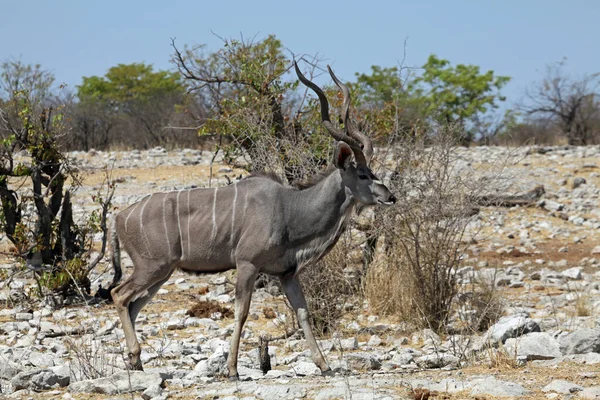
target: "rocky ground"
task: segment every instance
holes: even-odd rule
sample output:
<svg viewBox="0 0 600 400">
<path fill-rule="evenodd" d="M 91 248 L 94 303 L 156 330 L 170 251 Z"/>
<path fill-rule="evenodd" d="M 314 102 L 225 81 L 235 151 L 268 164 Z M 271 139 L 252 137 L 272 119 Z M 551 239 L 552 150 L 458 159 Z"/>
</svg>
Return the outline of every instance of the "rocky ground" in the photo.
<svg viewBox="0 0 600 400">
<path fill-rule="evenodd" d="M 273 369 L 263 376 L 258 363 L 258 338 L 265 333 L 280 337 L 291 325 L 289 313 L 280 294 L 271 287 L 257 289 L 243 336 L 239 362 L 240 382 L 229 382 L 223 376 L 233 320 L 228 309 L 232 309 L 233 287 L 230 274 L 193 276 L 176 273 L 141 314 L 136 327 L 142 343 L 145 372 L 124 371 L 124 340 L 112 305 L 94 304 L 61 307 L 24 303 L 0 310 L 0 385 L 3 395 L 12 398 L 104 398 L 299 399 L 366 399 L 437 398 L 441 399 L 530 398 L 600 398 L 600 147 L 570 148 L 478 148 L 457 150 L 457 167 L 470 169 L 502 164 L 507 192 L 522 192 L 541 184 L 547 191 L 540 201 L 528 207 L 484 207 L 468 229 L 474 241 L 458 272 L 462 284 L 481 278 L 493 284 L 506 300 L 505 316 L 483 334 L 439 336 L 429 330 L 409 332 L 395 320 L 374 315 L 367 307 L 343 320 L 339 331 L 319 343 L 336 375 L 324 378 L 311 360 L 301 334 L 271 342 L 269 350 Z M 157 149 L 142 152 L 72 153 L 73 160 L 87 173 L 83 186 L 75 195 L 78 216 L 91 211 L 90 194 L 99 189 L 105 177 L 104 166 L 110 166 L 112 178 L 118 182 L 115 204 L 122 209 L 145 193 L 208 185 L 212 153 L 190 150 L 171 152 Z M 243 173 L 215 163 L 211 185 L 224 185 Z M 1 284 L 1 300 L 31 283 L 25 276 Z M 94 285 L 111 280 L 110 266 L 103 262 L 94 273 Z M 199 303 L 214 305 L 189 316 L 188 310 Z M 11 271 L 10 259 L 0 268 Z"/>
</svg>

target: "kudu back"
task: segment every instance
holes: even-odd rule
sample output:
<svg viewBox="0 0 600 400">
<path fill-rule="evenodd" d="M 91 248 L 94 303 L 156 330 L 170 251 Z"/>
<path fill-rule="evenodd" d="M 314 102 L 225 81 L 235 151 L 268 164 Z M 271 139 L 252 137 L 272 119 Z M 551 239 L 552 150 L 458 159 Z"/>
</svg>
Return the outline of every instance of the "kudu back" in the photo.
<svg viewBox="0 0 600 400">
<path fill-rule="evenodd" d="M 142 369 L 140 357 L 141 349 L 135 333 L 135 321 L 138 314 L 176 269 L 198 273 L 215 273 L 237 268 L 237 278 L 235 294 L 235 323 L 227 362 L 230 379 L 238 379 L 237 360 L 240 335 L 248 313 L 255 280 L 260 271 L 280 278 L 285 294 L 296 313 L 315 363 L 323 373 L 330 373 L 329 368 L 318 347 L 310 326 L 306 303 L 298 278 L 299 270 L 324 256 L 335 244 L 344 231 L 354 206 L 391 205 L 396 201 L 386 186 L 373 174 L 368 165 L 372 152 L 372 144 L 368 137 L 356 129 L 349 117 L 350 94 L 347 87 L 341 83 L 329 68 L 332 78 L 344 94 L 343 116 L 345 131 L 332 126 L 327 99 L 319 87 L 304 77 L 295 63 L 298 78 L 318 95 L 321 105 L 321 118 L 326 129 L 338 141 L 333 157 L 334 171 L 311 187 L 301 190 L 289 187 L 268 176 L 252 175 L 226 187 L 182 190 L 149 195 L 119 213 L 114 220 L 112 241 L 115 276 L 121 276 L 120 245 L 128 253 L 134 264 L 133 272 L 126 280 L 110 291 L 121 321 L 129 353 L 129 361 L 131 369 Z"/>
</svg>

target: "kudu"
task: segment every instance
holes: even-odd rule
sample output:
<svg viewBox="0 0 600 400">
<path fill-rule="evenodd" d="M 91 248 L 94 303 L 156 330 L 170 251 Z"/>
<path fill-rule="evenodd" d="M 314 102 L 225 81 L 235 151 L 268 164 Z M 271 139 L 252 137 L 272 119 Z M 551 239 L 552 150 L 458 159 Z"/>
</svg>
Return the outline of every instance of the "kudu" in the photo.
<svg viewBox="0 0 600 400">
<path fill-rule="evenodd" d="M 134 266 L 132 274 L 111 292 L 122 326 L 129 352 L 130 368 L 142 369 L 140 357 L 141 349 L 135 333 L 135 321 L 138 314 L 176 269 L 196 273 L 215 273 L 237 268 L 237 278 L 235 294 L 235 323 L 227 362 L 230 380 L 238 379 L 237 364 L 240 336 L 248 314 L 255 281 L 260 271 L 280 278 L 284 292 L 295 312 L 309 346 L 314 363 L 325 373 L 331 372 L 319 349 L 311 330 L 306 302 L 297 276 L 301 268 L 320 259 L 333 247 L 345 229 L 354 206 L 391 205 L 396 200 L 385 185 L 375 176 L 368 166 L 373 150 L 370 139 L 356 128 L 349 117 L 350 94 L 348 88 L 338 80 L 329 67 L 329 73 L 344 95 L 343 109 L 344 133 L 330 122 L 328 101 L 322 90 L 302 75 L 296 63 L 296 73 L 301 81 L 319 96 L 322 121 L 328 132 L 338 141 L 334 154 L 334 171 L 312 186 L 301 190 L 286 186 L 269 176 L 251 175 L 227 187 L 182 190 L 149 195 L 119 213 L 115 218 L 112 240 L 115 275 L 120 278 L 120 242 L 132 259 Z"/>
</svg>

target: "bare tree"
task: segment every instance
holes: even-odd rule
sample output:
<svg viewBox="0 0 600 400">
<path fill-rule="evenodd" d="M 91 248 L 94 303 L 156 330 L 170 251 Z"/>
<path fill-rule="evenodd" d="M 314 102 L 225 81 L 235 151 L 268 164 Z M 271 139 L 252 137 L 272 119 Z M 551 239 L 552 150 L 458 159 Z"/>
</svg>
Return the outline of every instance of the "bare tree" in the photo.
<svg viewBox="0 0 600 400">
<path fill-rule="evenodd" d="M 595 142 L 594 122 L 600 116 L 600 104 L 598 100 L 600 96 L 600 73 L 586 75 L 579 79 L 574 79 L 564 73 L 565 60 L 547 67 L 546 74 L 542 81 L 526 94 L 530 104 L 522 107 L 527 115 L 547 118 L 557 124 L 568 140 L 569 145 L 587 145 Z"/>
</svg>

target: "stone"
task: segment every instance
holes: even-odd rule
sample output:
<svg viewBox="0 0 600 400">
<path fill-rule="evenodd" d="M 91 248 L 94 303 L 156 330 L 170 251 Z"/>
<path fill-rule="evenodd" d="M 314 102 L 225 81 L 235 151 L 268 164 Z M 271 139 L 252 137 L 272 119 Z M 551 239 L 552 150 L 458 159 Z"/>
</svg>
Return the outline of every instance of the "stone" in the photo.
<svg viewBox="0 0 600 400">
<path fill-rule="evenodd" d="M 199 362 L 194 369 L 194 371 L 188 375 L 188 378 L 193 379 L 194 376 L 210 377 L 219 376 L 223 376 L 227 374 L 227 354 L 220 347 L 207 359 Z"/>
<path fill-rule="evenodd" d="M 261 399 L 278 399 L 282 400 L 293 399 L 301 399 L 306 398 L 307 394 L 306 388 L 298 385 L 292 385 L 281 384 L 277 385 L 261 385 L 252 393 L 256 396 Z"/>
<path fill-rule="evenodd" d="M 587 183 L 585 178 L 581 177 L 577 177 L 573 179 L 572 184 L 572 189 L 575 189 L 581 186 L 582 185 Z"/>
<path fill-rule="evenodd" d="M 394 355 L 390 361 L 393 365 L 397 366 L 401 366 L 410 364 L 410 363 L 414 362 L 414 356 L 412 353 L 408 352 L 401 352 L 403 353 L 398 353 Z"/>
<path fill-rule="evenodd" d="M 486 377 L 473 380 L 472 385 L 471 395 L 487 395 L 501 397 L 521 397 L 530 393 L 530 392 L 518 384 L 512 382 L 502 381 L 491 376 Z"/>
<path fill-rule="evenodd" d="M 364 371 L 379 370 L 381 367 L 381 362 L 375 354 L 371 353 L 364 353 L 353 353 L 345 354 L 345 359 L 349 367 L 353 370 Z"/>
<path fill-rule="evenodd" d="M 319 390 L 314 397 L 310 397 L 316 400 L 335 400 L 342 399 L 363 400 L 373 400 L 371 399 L 383 400 L 392 399 L 388 396 L 374 396 L 373 389 L 357 387 L 352 387 L 350 391 L 348 387 L 341 385 L 337 385 L 334 387 L 330 387 Z"/>
<path fill-rule="evenodd" d="M 575 354 L 596 353 L 600 353 L 600 328 L 582 328 L 577 330 L 559 338 L 561 352 L 566 355 Z"/>
<path fill-rule="evenodd" d="M 564 205 L 554 201 L 546 199 L 544 199 L 537 203 L 539 204 L 537 205 L 549 211 L 556 212 L 561 211 L 564 209 Z"/>
<path fill-rule="evenodd" d="M 593 255 L 597 255 L 600 254 L 600 244 L 599 246 L 595 246 L 591 251 L 592 256 Z"/>
<path fill-rule="evenodd" d="M 249 368 L 239 364 L 238 369 L 238 374 L 241 381 L 250 381 L 262 379 L 264 378 L 264 374 L 260 369 L 254 368 Z"/>
<path fill-rule="evenodd" d="M 569 280 L 577 281 L 582 279 L 582 275 L 583 269 L 582 267 L 573 267 L 561 272 L 562 276 L 563 276 Z"/>
<path fill-rule="evenodd" d="M 334 347 L 335 349 L 340 350 L 348 351 L 355 350 L 358 348 L 358 342 L 356 338 L 354 337 L 355 338 L 351 338 L 336 340 L 333 341 Z"/>
<path fill-rule="evenodd" d="M 283 378 L 285 377 L 290 378 L 294 376 L 293 372 L 288 370 L 287 371 L 279 370 L 269 370 L 265 375 L 266 378 L 275 379 Z"/>
<path fill-rule="evenodd" d="M 434 354 L 430 354 L 419 357 L 415 359 L 417 365 L 423 368 L 433 368 L 454 367 L 458 366 L 460 359 L 453 355 L 445 353 L 438 353 Z"/>
<path fill-rule="evenodd" d="M 432 345 L 436 346 L 442 343 L 441 339 L 437 333 L 430 329 L 423 329 L 422 331 L 415 334 L 412 339 L 413 343 L 418 343 L 422 342 L 423 346 Z"/>
<path fill-rule="evenodd" d="M 108 377 L 89 380 L 85 380 L 73 383 L 69 385 L 69 392 L 74 393 L 95 393 L 112 395 L 115 394 L 129 393 L 144 390 L 153 385 L 162 385 L 163 381 L 161 374 L 155 372 L 133 371 L 125 371 L 116 373 Z"/>
<path fill-rule="evenodd" d="M 177 330 L 185 328 L 184 320 L 179 318 L 175 318 L 168 320 L 166 324 L 167 330 Z"/>
<path fill-rule="evenodd" d="M 54 366 L 54 355 L 33 351 L 29 356 L 29 361 L 33 366 L 41 368 L 50 367 Z"/>
<path fill-rule="evenodd" d="M 532 332 L 517 338 L 510 338 L 506 340 L 505 347 L 508 354 L 516 354 L 517 357 L 522 357 L 529 361 L 536 360 L 544 360 L 556 358 L 562 355 L 560 348 L 559 342 L 546 332 Z"/>
<path fill-rule="evenodd" d="M 600 364 L 600 353 L 587 353 L 583 354 L 578 354 L 564 355 L 551 360 L 539 361 L 535 361 L 532 363 L 547 366 L 556 365 L 565 362 L 577 364 L 588 365 Z"/>
<path fill-rule="evenodd" d="M 538 324 L 534 321 L 525 313 L 520 313 L 500 318 L 492 327 L 490 327 L 484 336 L 484 342 L 491 342 L 495 344 L 499 342 L 504 343 L 509 338 L 517 337 L 530 332 L 540 332 L 541 330 Z"/>
<path fill-rule="evenodd" d="M 10 380 L 20 372 L 20 367 L 17 365 L 9 361 L 3 359 L 1 363 L 0 364 L 0 377 L 1 379 Z"/>
<path fill-rule="evenodd" d="M 592 386 L 594 387 L 589 387 L 584 389 L 580 392 L 579 393 L 579 398 L 584 399 L 600 399 L 600 386 Z"/>
<path fill-rule="evenodd" d="M 45 370 L 40 373 L 31 377 L 31 384 L 33 389 L 38 390 L 46 390 L 58 387 L 64 387 L 69 385 L 70 381 L 70 376 L 60 376 L 56 374 L 50 370 Z"/>
<path fill-rule="evenodd" d="M 435 383 L 424 385 L 421 384 L 412 386 L 420 386 L 425 387 L 431 391 L 435 391 L 447 393 L 454 393 L 464 391 L 472 387 L 471 383 L 467 381 L 458 380 L 453 378 L 447 378 L 442 380 L 438 383 Z"/>
<path fill-rule="evenodd" d="M 41 369 L 38 368 L 21 372 L 13 377 L 11 380 L 14 390 L 29 389 L 38 391 L 51 389 L 57 387 L 63 387 L 68 385 L 70 380 L 69 377 L 59 376 L 49 369 Z"/>
<path fill-rule="evenodd" d="M 382 344 L 382 339 L 378 336 L 373 334 L 367 343 L 368 346 L 372 347 L 376 347 Z"/>
<path fill-rule="evenodd" d="M 319 368 L 312 362 L 301 362 L 303 361 L 293 364 L 292 368 L 294 372 L 295 372 L 297 376 L 320 376 L 321 372 Z"/>
<path fill-rule="evenodd" d="M 541 390 L 545 393 L 551 392 L 555 392 L 561 394 L 569 394 L 577 392 L 583 390 L 583 387 L 581 386 L 565 380 L 554 380 L 549 384 L 547 385 Z"/>
<path fill-rule="evenodd" d="M 142 399 L 147 400 L 155 399 L 163 395 L 164 390 L 163 389 L 159 384 L 152 384 L 145 389 L 142 394 Z"/>
<path fill-rule="evenodd" d="M 28 321 L 33 319 L 33 314 L 31 313 L 16 313 L 15 316 L 15 320 L 18 321 Z"/>
</svg>

